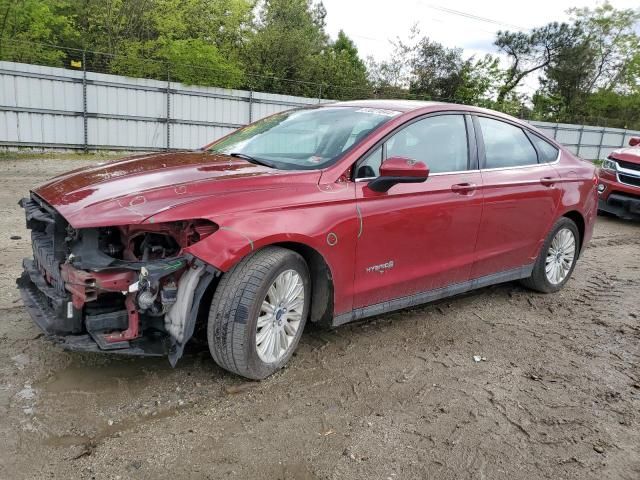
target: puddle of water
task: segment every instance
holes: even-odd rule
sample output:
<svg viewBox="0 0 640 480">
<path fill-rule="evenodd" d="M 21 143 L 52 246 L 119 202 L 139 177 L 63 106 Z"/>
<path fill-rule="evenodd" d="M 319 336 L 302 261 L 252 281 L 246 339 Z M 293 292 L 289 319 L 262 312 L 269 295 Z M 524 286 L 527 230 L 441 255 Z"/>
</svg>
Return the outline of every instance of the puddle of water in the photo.
<svg viewBox="0 0 640 480">
<path fill-rule="evenodd" d="M 167 371 L 171 369 L 166 360 L 163 362 L 157 359 L 136 359 L 136 361 L 121 361 L 115 360 L 103 365 L 72 364 L 64 369 L 56 372 L 48 379 L 40 385 L 44 393 L 49 394 L 73 393 L 92 394 L 97 394 L 115 391 L 127 390 L 131 393 L 135 393 L 145 388 L 153 379 L 153 373 Z"/>
<path fill-rule="evenodd" d="M 51 436 L 44 441 L 45 445 L 53 447 L 66 447 L 80 445 L 96 444 L 107 438 L 115 435 L 135 428 L 149 422 L 174 416 L 182 409 L 179 408 L 172 408 L 159 411 L 154 415 L 145 416 L 139 415 L 134 416 L 123 419 L 116 423 L 112 423 L 108 424 L 94 435 L 77 435 L 71 434 Z"/>
</svg>

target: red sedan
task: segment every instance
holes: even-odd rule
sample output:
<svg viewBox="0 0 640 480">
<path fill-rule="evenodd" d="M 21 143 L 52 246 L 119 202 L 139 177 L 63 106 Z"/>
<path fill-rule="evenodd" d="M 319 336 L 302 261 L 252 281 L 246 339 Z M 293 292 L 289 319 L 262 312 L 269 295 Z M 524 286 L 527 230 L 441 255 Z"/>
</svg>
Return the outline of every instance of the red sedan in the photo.
<svg viewBox="0 0 640 480">
<path fill-rule="evenodd" d="M 296 348 L 306 322 L 321 322 L 332 326 L 420 304 L 496 283 L 517 280 L 540 292 L 554 292 L 564 287 L 592 233 L 597 209 L 596 170 L 527 124 L 491 110 L 441 103 L 398 101 L 355 101 L 282 112 L 238 130 L 198 151 L 139 156 L 67 173 L 39 187 L 21 201 L 32 233 L 34 257 L 24 260 L 24 272 L 18 283 L 25 303 L 36 323 L 66 349 L 144 355 L 167 355 L 174 365 L 197 327 L 205 327 L 212 356 L 221 367 L 249 378 L 265 378 L 285 365 Z"/>
</svg>

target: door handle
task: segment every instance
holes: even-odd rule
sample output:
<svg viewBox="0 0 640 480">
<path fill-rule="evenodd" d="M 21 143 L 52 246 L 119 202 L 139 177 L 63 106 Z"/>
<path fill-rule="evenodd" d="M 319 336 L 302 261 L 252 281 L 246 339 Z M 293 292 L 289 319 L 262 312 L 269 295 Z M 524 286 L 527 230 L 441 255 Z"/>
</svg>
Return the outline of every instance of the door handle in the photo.
<svg viewBox="0 0 640 480">
<path fill-rule="evenodd" d="M 458 184 L 455 184 L 451 186 L 451 190 L 456 193 L 461 194 L 466 194 L 476 190 L 477 186 L 473 183 L 462 183 Z"/>
<path fill-rule="evenodd" d="M 548 177 L 544 177 L 540 179 L 540 183 L 545 186 L 551 186 L 561 181 L 561 179 L 557 178 Z"/>
</svg>

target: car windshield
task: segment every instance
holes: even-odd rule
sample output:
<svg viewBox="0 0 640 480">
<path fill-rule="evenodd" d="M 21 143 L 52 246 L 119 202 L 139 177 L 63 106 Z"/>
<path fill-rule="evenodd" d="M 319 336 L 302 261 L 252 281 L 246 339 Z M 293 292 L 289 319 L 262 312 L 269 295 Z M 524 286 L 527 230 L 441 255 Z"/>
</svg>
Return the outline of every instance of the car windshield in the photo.
<svg viewBox="0 0 640 480">
<path fill-rule="evenodd" d="M 358 143 L 370 132 L 401 112 L 391 110 L 356 107 L 325 106 L 313 108 L 294 110 L 276 114 L 249 125 L 214 143 L 208 150 L 213 153 L 237 156 L 253 162 L 279 169 L 316 169 L 325 167 L 333 163 L 348 150 Z"/>
</svg>

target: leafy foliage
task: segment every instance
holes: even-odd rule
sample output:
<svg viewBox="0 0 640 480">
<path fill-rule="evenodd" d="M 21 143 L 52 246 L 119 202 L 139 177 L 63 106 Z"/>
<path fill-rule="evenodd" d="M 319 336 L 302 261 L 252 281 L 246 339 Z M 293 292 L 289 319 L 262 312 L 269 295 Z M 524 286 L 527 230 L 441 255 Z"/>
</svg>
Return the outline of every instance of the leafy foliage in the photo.
<svg viewBox="0 0 640 480">
<path fill-rule="evenodd" d="M 73 19 L 64 13 L 70 6 L 65 0 L 49 0 L 45 2 L 40 0 L 0 0 L 0 59 L 28 63 L 43 63 L 54 66 L 64 66 L 65 53 L 61 50 L 48 48 L 45 44 L 50 43 L 65 45 L 73 43 L 77 37 L 77 32 L 74 28 Z M 11 39 L 10 43 L 6 42 Z"/>
<path fill-rule="evenodd" d="M 640 38 L 636 32 L 640 17 L 640 11 L 631 9 L 616 10 L 607 2 L 593 9 L 586 8 L 570 10 L 574 19 L 571 37 L 567 37 L 544 68 L 544 75 L 540 80 L 540 88 L 533 97 L 534 113 L 538 118 L 569 122 L 583 119 L 591 123 L 605 123 L 609 125 L 627 128 L 640 128 L 640 112 L 638 101 L 640 90 Z"/>
</svg>

